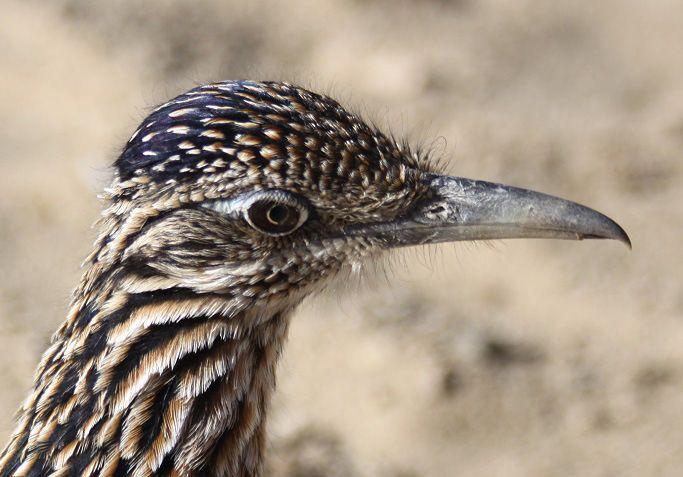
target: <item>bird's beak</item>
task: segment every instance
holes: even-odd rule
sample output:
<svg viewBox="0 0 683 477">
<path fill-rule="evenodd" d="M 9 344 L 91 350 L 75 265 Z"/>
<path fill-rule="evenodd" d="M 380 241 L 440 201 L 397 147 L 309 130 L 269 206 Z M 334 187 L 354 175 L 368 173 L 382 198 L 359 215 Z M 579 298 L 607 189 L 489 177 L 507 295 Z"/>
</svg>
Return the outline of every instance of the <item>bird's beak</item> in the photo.
<svg viewBox="0 0 683 477">
<path fill-rule="evenodd" d="M 408 214 L 390 222 L 372 224 L 355 230 L 365 235 L 374 236 L 386 248 L 445 242 L 517 238 L 586 239 L 611 239 L 618 240 L 631 247 L 630 239 L 624 230 L 610 218 L 592 209 L 564 199 L 529 190 L 493 183 L 456 177 L 428 174 L 423 178 L 428 191 L 424 199 Z"/>
</svg>

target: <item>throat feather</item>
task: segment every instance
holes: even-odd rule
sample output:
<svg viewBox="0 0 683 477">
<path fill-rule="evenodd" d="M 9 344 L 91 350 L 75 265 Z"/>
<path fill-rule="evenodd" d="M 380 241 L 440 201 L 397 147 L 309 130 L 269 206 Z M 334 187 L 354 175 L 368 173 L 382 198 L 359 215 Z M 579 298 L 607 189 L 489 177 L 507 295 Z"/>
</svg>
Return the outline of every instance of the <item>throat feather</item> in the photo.
<svg viewBox="0 0 683 477">
<path fill-rule="evenodd" d="M 275 367 L 287 334 L 289 310 L 237 310 L 231 296 L 193 294 L 188 289 L 160 291 L 135 293 L 113 292 L 98 311 L 93 308 L 94 299 L 72 315 L 74 326 L 62 328 L 39 368 L 33 393 L 20 411 L 20 423 L 0 462 L 0 476 L 11 475 L 18 470 L 49 474 L 58 471 L 83 475 L 113 475 L 152 476 L 173 475 L 260 476 L 266 411 L 275 382 Z"/>
</svg>

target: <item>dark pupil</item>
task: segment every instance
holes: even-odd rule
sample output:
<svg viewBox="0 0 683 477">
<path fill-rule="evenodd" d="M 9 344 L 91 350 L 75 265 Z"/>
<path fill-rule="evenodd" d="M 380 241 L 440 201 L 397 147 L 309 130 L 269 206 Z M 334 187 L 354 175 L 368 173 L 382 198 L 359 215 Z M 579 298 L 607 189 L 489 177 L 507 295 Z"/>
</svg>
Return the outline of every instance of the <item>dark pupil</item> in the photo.
<svg viewBox="0 0 683 477">
<path fill-rule="evenodd" d="M 289 214 L 289 210 L 286 206 L 280 205 L 273 205 L 268 212 L 267 217 L 272 224 L 277 225 L 285 222 Z"/>
<path fill-rule="evenodd" d="M 299 216 L 298 210 L 294 207 L 267 201 L 253 203 L 248 212 L 251 222 L 258 228 L 266 232 L 275 233 L 284 233 L 294 230 L 298 224 Z"/>
</svg>

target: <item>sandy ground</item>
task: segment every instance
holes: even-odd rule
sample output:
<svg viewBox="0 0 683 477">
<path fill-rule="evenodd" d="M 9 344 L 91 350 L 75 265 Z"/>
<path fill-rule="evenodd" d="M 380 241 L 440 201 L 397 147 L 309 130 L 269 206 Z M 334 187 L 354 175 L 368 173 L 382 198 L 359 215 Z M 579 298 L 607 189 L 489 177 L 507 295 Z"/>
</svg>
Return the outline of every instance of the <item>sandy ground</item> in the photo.
<svg viewBox="0 0 683 477">
<path fill-rule="evenodd" d="M 464 244 L 404 254 L 389 278 L 352 292 L 340 290 L 309 302 L 295 316 L 270 423 L 272 475 L 286 477 L 347 476 L 683 476 L 683 187 L 683 2 L 672 0 L 585 0 L 299 1 L 99 2 L 2 0 L 0 7 L 0 363 L 0 437 L 7 437 L 16 407 L 29 388 L 35 363 L 61 319 L 95 233 L 89 228 L 100 208 L 95 196 L 108 181 L 108 166 L 125 140 L 150 107 L 198 82 L 221 78 L 289 79 L 337 96 L 354 109 L 444 156 L 452 173 L 539 189 L 592 205 L 620 221 L 633 238 L 633 252 L 614 242 L 507 241 L 490 247 Z"/>
</svg>

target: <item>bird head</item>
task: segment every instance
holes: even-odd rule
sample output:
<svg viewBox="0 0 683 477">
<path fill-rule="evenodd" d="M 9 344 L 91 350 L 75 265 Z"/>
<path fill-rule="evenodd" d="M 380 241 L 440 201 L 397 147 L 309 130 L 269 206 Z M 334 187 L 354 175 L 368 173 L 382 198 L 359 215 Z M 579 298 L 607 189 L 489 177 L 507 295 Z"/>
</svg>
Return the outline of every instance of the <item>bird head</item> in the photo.
<svg viewBox="0 0 683 477">
<path fill-rule="evenodd" d="M 34 392 L 25 402 L 14 437 L 0 458 L 0 475 L 260 475 L 265 438 L 264 418 L 275 381 L 273 372 L 287 331 L 289 312 L 307 295 L 346 268 L 357 266 L 391 248 L 450 241 L 526 237 L 578 239 L 609 238 L 629 243 L 625 232 L 611 219 L 578 204 L 523 189 L 443 175 L 426 161 L 327 98 L 287 84 L 239 81 L 215 83 L 193 89 L 154 110 L 127 143 L 115 164 L 115 175 L 101 223 L 102 230 L 65 322 L 55 335 L 39 366 Z"/>
<path fill-rule="evenodd" d="M 115 261 L 136 272 L 135 290 L 181 287 L 197 292 L 231 294 L 242 309 L 258 300 L 280 307 L 325 282 L 344 268 L 359 265 L 372 256 L 392 248 L 449 241 L 512 238 L 607 238 L 629 243 L 626 233 L 612 220 L 585 206 L 536 192 L 498 184 L 443 175 L 429 162 L 347 111 L 334 100 L 285 83 L 240 81 L 226 81 L 198 87 L 156 108 L 131 137 L 117 161 L 115 180 L 108 192 L 112 201 L 104 216 L 110 225 L 99 258 Z"/>
</svg>

